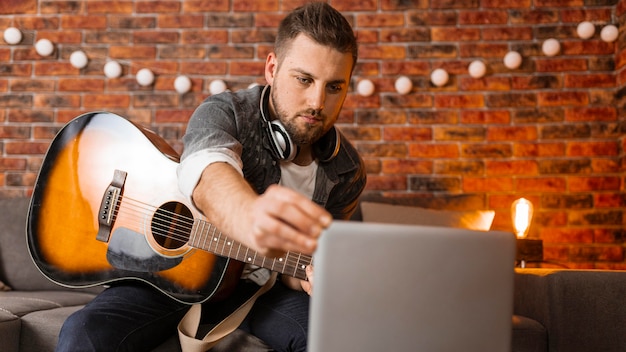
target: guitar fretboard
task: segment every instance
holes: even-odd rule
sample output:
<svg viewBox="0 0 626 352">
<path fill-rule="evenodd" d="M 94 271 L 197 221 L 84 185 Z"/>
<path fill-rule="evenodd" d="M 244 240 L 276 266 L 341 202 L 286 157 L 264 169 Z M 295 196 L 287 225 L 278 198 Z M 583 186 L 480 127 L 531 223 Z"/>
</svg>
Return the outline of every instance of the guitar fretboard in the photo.
<svg viewBox="0 0 626 352">
<path fill-rule="evenodd" d="M 223 234 L 213 225 L 205 221 L 196 220 L 193 225 L 188 244 L 193 247 L 201 249 L 220 256 L 226 257 L 288 275 L 302 280 L 306 280 L 305 267 L 310 265 L 312 260 L 311 256 L 305 255 L 299 253 L 287 252 L 284 256 L 277 258 L 269 258 L 261 255 L 238 242 L 234 241 Z"/>
</svg>

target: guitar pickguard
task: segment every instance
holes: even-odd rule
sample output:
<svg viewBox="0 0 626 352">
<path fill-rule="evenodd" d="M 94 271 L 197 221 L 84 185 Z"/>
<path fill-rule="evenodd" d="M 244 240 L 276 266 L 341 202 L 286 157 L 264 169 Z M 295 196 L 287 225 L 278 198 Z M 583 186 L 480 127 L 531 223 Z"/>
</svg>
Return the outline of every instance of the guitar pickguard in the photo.
<svg viewBox="0 0 626 352">
<path fill-rule="evenodd" d="M 109 263 L 114 267 L 119 269 L 140 272 L 157 272 L 173 268 L 182 262 L 182 257 L 169 258 L 162 256 L 155 252 L 147 241 L 144 235 L 123 227 L 115 229 L 109 243 L 106 256 Z"/>
</svg>

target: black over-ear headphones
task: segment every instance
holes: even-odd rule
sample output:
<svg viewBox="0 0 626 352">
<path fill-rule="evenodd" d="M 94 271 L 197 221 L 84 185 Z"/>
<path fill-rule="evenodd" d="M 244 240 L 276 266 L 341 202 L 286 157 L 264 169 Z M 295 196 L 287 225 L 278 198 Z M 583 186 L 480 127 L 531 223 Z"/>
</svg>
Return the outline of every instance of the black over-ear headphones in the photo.
<svg viewBox="0 0 626 352">
<path fill-rule="evenodd" d="M 270 85 L 266 85 L 261 93 L 260 106 L 260 112 L 270 140 L 270 146 L 275 157 L 281 160 L 291 161 L 295 158 L 298 152 L 298 147 L 291 139 L 283 124 L 278 120 L 271 120 L 268 118 L 269 114 L 268 107 L 269 99 Z M 314 156 L 321 162 L 327 162 L 331 160 L 338 154 L 340 147 L 340 135 L 334 126 L 313 145 Z"/>
</svg>

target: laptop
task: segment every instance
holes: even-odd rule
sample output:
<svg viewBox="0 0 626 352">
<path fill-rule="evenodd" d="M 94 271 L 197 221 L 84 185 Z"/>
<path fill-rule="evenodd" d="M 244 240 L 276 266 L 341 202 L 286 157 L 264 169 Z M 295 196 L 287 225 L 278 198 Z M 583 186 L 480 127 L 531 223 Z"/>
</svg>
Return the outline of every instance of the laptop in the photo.
<svg viewBox="0 0 626 352">
<path fill-rule="evenodd" d="M 308 352 L 360 351 L 429 352 L 502 352 L 511 350 L 515 240 L 513 233 L 494 231 L 481 231 L 444 227 L 340 221 L 334 221 L 321 237 L 314 259 L 315 271 L 314 291 L 311 297 Z"/>
</svg>

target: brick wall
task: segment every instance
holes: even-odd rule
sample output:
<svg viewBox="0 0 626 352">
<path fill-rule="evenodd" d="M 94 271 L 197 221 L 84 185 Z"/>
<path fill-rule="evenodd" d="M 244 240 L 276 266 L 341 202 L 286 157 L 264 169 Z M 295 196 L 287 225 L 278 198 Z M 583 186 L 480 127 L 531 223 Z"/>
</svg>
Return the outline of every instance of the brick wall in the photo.
<svg viewBox="0 0 626 352">
<path fill-rule="evenodd" d="M 626 0 L 384 0 L 372 1 L 334 0 L 330 3 L 347 15 L 360 39 L 360 60 L 339 126 L 354 142 L 368 164 L 368 195 L 400 198 L 422 206 L 452 209 L 496 209 L 495 229 L 511 230 L 509 206 L 518 196 L 530 199 L 537 209 L 529 237 L 544 239 L 545 258 L 572 267 L 626 269 L 624 250 L 626 143 L 624 128 L 626 121 L 626 41 L 622 34 L 615 44 L 600 41 L 599 30 L 609 22 L 625 28 Z M 47 146 L 56 131 L 74 116 L 93 110 L 110 110 L 153 129 L 181 151 L 180 139 L 191 111 L 209 92 L 209 83 L 222 78 L 233 91 L 262 80 L 264 58 L 272 46 L 276 25 L 285 12 L 303 1 L 192 0 L 140 1 L 3 0 L 0 6 L 0 28 L 20 27 L 25 36 L 20 44 L 10 46 L 0 40 L 0 197 L 28 196 Z M 450 74 L 450 83 L 438 89 L 428 81 L 431 70 L 444 67 Z M 541 43 L 550 37 L 560 40 L 563 49 L 555 58 L 542 55 Z M 585 19 L 596 23 L 596 35 L 585 41 L 576 36 L 576 26 Z M 504 66 L 501 59 L 511 49 L 523 54 L 523 66 L 512 71 Z M 479 80 L 467 74 L 468 63 L 479 58 L 488 65 L 488 74 Z M 91 58 L 86 69 L 76 69 L 67 61 L 71 53 L 80 48 Z M 192 92 L 180 96 L 173 89 L 173 80 L 183 73 L 193 81 Z M 43 37 L 55 43 L 55 53 L 49 57 L 39 57 L 32 45 Z M 140 68 L 150 68 L 156 75 L 155 83 L 147 88 L 136 84 L 135 75 Z M 356 82 L 367 77 L 377 85 L 374 95 L 365 98 L 356 94 Z M 399 75 L 407 75 L 415 86 L 409 95 L 396 94 L 393 84 Z M 102 70 L 108 59 L 123 63 L 122 77 L 108 80 Z"/>
</svg>

